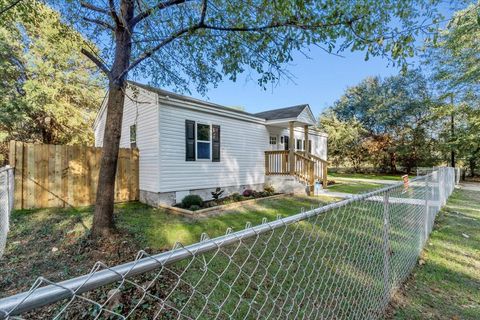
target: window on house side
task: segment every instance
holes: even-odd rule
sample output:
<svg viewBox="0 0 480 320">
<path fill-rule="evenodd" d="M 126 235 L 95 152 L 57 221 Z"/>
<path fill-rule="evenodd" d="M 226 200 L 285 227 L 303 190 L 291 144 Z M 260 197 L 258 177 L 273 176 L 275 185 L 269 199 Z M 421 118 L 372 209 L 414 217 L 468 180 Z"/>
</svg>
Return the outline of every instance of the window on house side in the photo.
<svg viewBox="0 0 480 320">
<path fill-rule="evenodd" d="M 211 158 L 211 129 L 210 125 L 205 124 L 197 123 L 197 159 L 202 160 L 210 160 Z"/>
<path fill-rule="evenodd" d="M 297 139 L 296 142 L 296 149 L 299 150 L 303 150 L 303 140 L 299 139 Z"/>
<path fill-rule="evenodd" d="M 270 136 L 270 145 L 276 145 L 277 143 L 277 137 L 273 136 Z"/>
<path fill-rule="evenodd" d="M 130 143 L 132 144 L 136 143 L 136 126 L 135 124 L 130 126 Z"/>
</svg>

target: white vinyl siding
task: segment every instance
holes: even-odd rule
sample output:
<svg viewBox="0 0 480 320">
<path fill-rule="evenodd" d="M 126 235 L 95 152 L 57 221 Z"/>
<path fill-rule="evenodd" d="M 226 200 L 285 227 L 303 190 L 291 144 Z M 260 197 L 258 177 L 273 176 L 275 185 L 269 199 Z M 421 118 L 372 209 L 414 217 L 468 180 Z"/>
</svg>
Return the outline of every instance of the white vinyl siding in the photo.
<svg viewBox="0 0 480 320">
<path fill-rule="evenodd" d="M 159 121 L 160 148 L 159 157 L 160 161 L 159 192 L 163 192 L 198 189 L 231 186 L 258 184 L 264 183 L 264 152 L 269 146 L 269 135 L 265 125 L 241 120 L 196 110 L 189 109 L 178 106 L 171 106 L 166 103 L 161 103 Z M 185 161 L 185 123 L 186 119 L 201 123 L 220 125 L 220 147 L 221 153 L 219 162 L 205 161 Z"/>
<path fill-rule="evenodd" d="M 94 128 L 94 133 L 95 147 L 99 147 L 103 146 L 103 139 L 105 127 L 106 117 L 106 103 L 107 99 L 105 98 L 100 108 L 99 113 L 96 120 L 95 119 Z"/>
<path fill-rule="evenodd" d="M 158 188 L 159 147 L 158 126 L 158 108 L 156 94 L 140 89 L 137 99 L 138 103 L 132 101 L 134 95 L 132 91 L 128 88 L 124 107 L 120 145 L 121 148 L 131 148 L 130 135 L 130 127 L 136 123 L 136 144 L 139 151 L 139 179 L 140 189 L 148 191 L 157 192 Z M 99 147 L 103 146 L 103 137 L 105 124 L 106 110 L 100 116 L 96 123 L 95 130 L 95 145 Z"/>
<path fill-rule="evenodd" d="M 298 115 L 297 120 L 297 121 L 307 123 L 314 125 L 316 120 L 315 119 L 311 112 L 309 107 L 307 107 Z"/>
</svg>

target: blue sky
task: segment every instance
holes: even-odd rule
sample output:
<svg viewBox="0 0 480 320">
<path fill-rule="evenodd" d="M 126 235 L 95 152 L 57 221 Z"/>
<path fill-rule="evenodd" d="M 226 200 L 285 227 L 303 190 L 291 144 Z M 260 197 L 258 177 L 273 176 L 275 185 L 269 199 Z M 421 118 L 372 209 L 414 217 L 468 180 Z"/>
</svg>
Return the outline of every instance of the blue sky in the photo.
<svg viewBox="0 0 480 320">
<path fill-rule="evenodd" d="M 371 58 L 364 62 L 364 52 L 350 52 L 342 53 L 343 57 L 331 55 L 316 47 L 309 53 L 310 59 L 306 58 L 300 54 L 295 54 L 293 64 L 287 68 L 295 77 L 294 82 L 289 80 L 283 80 L 278 84 L 265 90 L 260 87 L 254 79 L 247 80 L 247 76 L 242 76 L 235 82 L 225 80 L 216 88 L 211 88 L 205 98 L 193 91 L 191 96 L 228 106 L 243 106 L 246 111 L 254 113 L 270 109 L 291 106 L 308 102 L 316 116 L 325 108 L 329 106 L 342 95 L 347 87 L 355 85 L 367 76 L 378 75 L 385 76 L 397 74 L 399 69 L 390 65 L 387 59 L 377 58 Z"/>
<path fill-rule="evenodd" d="M 311 106 L 313 112 L 317 116 L 327 107 L 332 105 L 344 92 L 347 87 L 355 85 L 368 76 L 379 76 L 383 77 L 398 74 L 400 68 L 392 66 L 386 58 L 372 57 L 367 61 L 364 60 L 364 52 L 342 52 L 342 57 L 331 55 L 316 47 L 312 47 L 309 53 L 309 59 L 299 53 L 294 54 L 294 60 L 287 70 L 295 77 L 294 81 L 284 80 L 274 86 L 270 86 L 267 90 L 263 90 L 256 82 L 256 78 L 248 79 L 248 75 L 242 75 L 234 82 L 227 79 L 220 83 L 217 88 L 210 88 L 206 96 L 202 96 L 193 90 L 191 96 L 227 106 L 241 106 L 247 111 L 253 113 L 271 109 L 284 107 L 307 103 Z M 453 2 L 453 6 L 449 5 L 441 6 L 440 10 L 446 19 L 451 18 L 453 11 L 467 6 Z M 418 64 L 418 58 L 413 58 L 409 63 Z M 418 38 L 418 44 L 421 45 L 422 40 Z"/>
</svg>

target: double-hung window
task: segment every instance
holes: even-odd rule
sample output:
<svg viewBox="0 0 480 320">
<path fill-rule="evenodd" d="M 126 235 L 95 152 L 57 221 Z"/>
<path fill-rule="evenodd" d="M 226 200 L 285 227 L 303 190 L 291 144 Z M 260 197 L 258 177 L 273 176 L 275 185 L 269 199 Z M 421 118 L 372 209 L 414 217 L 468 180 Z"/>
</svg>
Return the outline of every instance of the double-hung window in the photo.
<svg viewBox="0 0 480 320">
<path fill-rule="evenodd" d="M 277 143 L 277 137 L 275 136 L 270 136 L 270 145 L 276 145 Z"/>
<path fill-rule="evenodd" d="M 186 130 L 185 132 L 186 142 L 186 161 L 205 161 L 220 162 L 220 126 L 200 122 L 196 122 L 192 120 L 186 120 L 185 126 Z"/>
<path fill-rule="evenodd" d="M 197 123 L 197 135 L 196 139 L 197 149 L 196 147 L 197 152 L 196 156 L 197 160 L 211 160 L 211 127 L 209 124 Z"/>
</svg>

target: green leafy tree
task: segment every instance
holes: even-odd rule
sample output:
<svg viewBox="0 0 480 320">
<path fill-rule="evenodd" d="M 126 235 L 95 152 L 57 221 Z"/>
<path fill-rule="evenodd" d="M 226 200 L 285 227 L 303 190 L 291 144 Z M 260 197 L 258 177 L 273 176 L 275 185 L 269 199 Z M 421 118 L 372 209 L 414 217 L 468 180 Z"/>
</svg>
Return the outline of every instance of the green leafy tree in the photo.
<svg viewBox="0 0 480 320">
<path fill-rule="evenodd" d="M 350 166 L 359 171 L 366 158 L 366 151 L 363 145 L 366 131 L 356 119 L 351 119 L 344 121 L 339 120 L 335 114 L 331 110 L 327 110 L 319 117 L 319 128 L 324 132 L 328 134 L 328 149 L 329 159 L 335 167 Z"/>
<path fill-rule="evenodd" d="M 34 17 L 26 15 L 21 7 L 14 7 L 4 14 L 4 19 L 0 25 L 0 65 L 2 72 L 0 79 L 3 85 L 0 89 L 2 97 L 0 104 L 0 138 L 4 140 L 15 139 L 24 141 L 50 143 L 90 143 L 93 138 L 91 123 L 102 97 L 102 86 L 101 79 L 94 64 L 76 50 L 77 45 L 87 44 L 80 34 L 61 22 L 59 14 L 41 3 L 31 0 L 24 0 Z"/>
<path fill-rule="evenodd" d="M 205 92 L 210 85 L 216 85 L 225 76 L 235 81 L 239 73 L 249 69 L 257 73 L 259 85 L 264 86 L 286 75 L 285 66 L 292 61 L 292 52 L 305 49 L 312 45 L 322 46 L 327 52 L 342 51 L 347 49 L 365 51 L 367 56 L 389 55 L 395 63 L 402 63 L 406 57 L 413 54 L 415 36 L 424 30 L 418 21 L 429 20 L 435 21 L 438 15 L 435 6 L 437 0 L 410 0 L 406 1 L 386 0 L 353 1 L 345 0 L 286 0 L 282 1 L 258 0 L 231 1 L 215 0 L 164 0 L 74 1 L 50 1 L 65 17 L 102 50 L 98 54 L 83 45 L 81 51 L 93 61 L 109 80 L 109 88 L 103 150 L 92 232 L 93 236 L 108 235 L 114 227 L 113 216 L 114 185 L 127 76 L 137 73 L 149 78 L 154 84 L 187 90 L 194 85 L 199 92 Z"/>
<path fill-rule="evenodd" d="M 451 153 L 452 162 L 455 163 L 455 153 L 468 168 L 473 175 L 478 165 L 479 150 L 477 141 L 480 141 L 479 120 L 478 116 L 480 84 L 480 30 L 480 1 L 455 13 L 454 17 L 444 30 L 440 32 L 438 37 L 427 44 L 424 62 L 432 71 L 432 78 L 435 82 L 441 99 L 448 101 L 437 111 L 438 122 L 443 123 L 443 130 L 440 136 L 442 140 L 441 149 L 445 158 Z"/>
<path fill-rule="evenodd" d="M 399 164 L 408 171 L 417 166 L 431 165 L 434 161 L 436 138 L 437 133 L 433 124 L 432 110 L 437 104 L 428 81 L 419 70 L 412 70 L 406 73 L 382 79 L 378 77 L 371 77 L 364 80 L 356 86 L 347 89 L 345 93 L 334 105 L 331 110 L 342 121 L 358 121 L 366 132 L 363 147 L 369 156 L 365 157 L 370 165 L 383 170 L 396 171 Z"/>
</svg>

